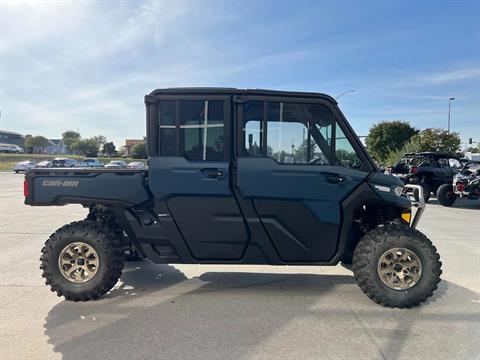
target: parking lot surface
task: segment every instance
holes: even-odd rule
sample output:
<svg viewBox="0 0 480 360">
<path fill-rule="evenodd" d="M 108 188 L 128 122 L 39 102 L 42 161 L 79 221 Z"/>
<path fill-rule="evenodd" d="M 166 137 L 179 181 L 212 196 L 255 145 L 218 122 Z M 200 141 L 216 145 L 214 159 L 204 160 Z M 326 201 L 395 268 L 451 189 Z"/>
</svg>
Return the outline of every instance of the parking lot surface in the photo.
<svg viewBox="0 0 480 360">
<path fill-rule="evenodd" d="M 0 172 L 0 359 L 189 359 L 429 359 L 480 359 L 480 201 L 458 201 L 453 208 L 440 207 L 435 199 L 430 201 L 419 226 L 438 248 L 443 264 L 442 282 L 434 296 L 425 305 L 412 309 L 387 309 L 373 303 L 358 288 L 350 271 L 341 267 L 293 267 L 201 265 L 154 265 L 147 261 L 127 263 L 122 278 L 113 290 L 103 298 L 96 301 L 73 303 L 58 297 L 45 286 L 39 270 L 40 249 L 49 235 L 64 224 L 84 218 L 87 212 L 81 206 L 49 207 L 28 207 L 23 205 L 22 175 Z"/>
</svg>

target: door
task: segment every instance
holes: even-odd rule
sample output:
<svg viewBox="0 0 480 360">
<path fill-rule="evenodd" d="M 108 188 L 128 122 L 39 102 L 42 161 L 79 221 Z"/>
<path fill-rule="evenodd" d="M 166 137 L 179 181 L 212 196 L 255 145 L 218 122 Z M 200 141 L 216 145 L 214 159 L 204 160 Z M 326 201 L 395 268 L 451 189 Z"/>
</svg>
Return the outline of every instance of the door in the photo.
<svg viewBox="0 0 480 360">
<path fill-rule="evenodd" d="M 238 157 L 237 186 L 242 197 L 252 202 L 261 221 L 281 259 L 287 262 L 327 262 L 336 254 L 342 217 L 341 208 L 342 201 L 367 177 L 368 173 L 362 153 L 358 151 L 358 143 L 349 141 L 350 133 L 347 125 L 341 123 L 341 119 L 334 106 L 324 100 L 250 97 L 246 99 L 239 112 L 238 141 Z"/>
<path fill-rule="evenodd" d="M 150 158 L 150 175 L 149 184 L 156 201 L 166 202 L 169 212 L 168 216 L 172 216 L 193 257 L 199 260 L 231 260 L 241 258 L 249 241 L 245 223 L 236 200 L 232 194 L 230 169 L 231 117 L 231 97 L 219 96 L 184 96 L 180 98 L 166 95 L 160 97 L 157 133 L 158 135 L 157 155 Z"/>
</svg>

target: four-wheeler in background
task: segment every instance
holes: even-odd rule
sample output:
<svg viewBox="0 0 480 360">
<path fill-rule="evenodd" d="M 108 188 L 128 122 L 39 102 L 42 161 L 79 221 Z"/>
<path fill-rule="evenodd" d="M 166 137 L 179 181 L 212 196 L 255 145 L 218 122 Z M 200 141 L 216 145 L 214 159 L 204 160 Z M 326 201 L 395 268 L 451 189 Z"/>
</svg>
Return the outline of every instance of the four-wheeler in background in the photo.
<svg viewBox="0 0 480 360">
<path fill-rule="evenodd" d="M 462 163 L 458 157 L 444 153 L 434 152 L 422 152 L 418 153 L 406 153 L 404 156 L 395 166 L 387 168 L 385 172 L 400 179 L 406 184 L 422 185 L 425 202 L 429 200 L 431 193 L 435 194 L 440 186 L 444 184 L 451 184 L 454 176 L 462 167 Z"/>
<path fill-rule="evenodd" d="M 429 239 L 415 228 L 425 206 L 421 186 L 406 185 L 415 192 L 406 196 L 402 181 L 379 171 L 332 97 L 325 94 L 224 88 L 173 88 L 157 90 L 146 96 L 148 169 L 96 168 L 35 169 L 27 172 L 24 186 L 25 204 L 37 206 L 81 204 L 89 210 L 86 220 L 65 225 L 50 236 L 42 250 L 41 267 L 46 282 L 58 295 L 74 301 L 95 299 L 105 294 L 115 285 L 121 274 L 127 250 L 158 263 L 305 265 L 335 265 L 341 262 L 351 265 L 358 284 L 364 293 L 376 302 L 385 306 L 402 308 L 416 306 L 432 295 L 440 280 L 441 266 L 439 254 Z"/>
<path fill-rule="evenodd" d="M 462 198 L 475 199 L 475 200 L 480 198 L 480 161 L 472 161 L 465 164 L 460 173 L 455 175 L 451 184 L 444 184 L 439 187 L 437 193 L 437 198 L 440 204 L 444 206 L 452 206 L 458 197 Z"/>
</svg>

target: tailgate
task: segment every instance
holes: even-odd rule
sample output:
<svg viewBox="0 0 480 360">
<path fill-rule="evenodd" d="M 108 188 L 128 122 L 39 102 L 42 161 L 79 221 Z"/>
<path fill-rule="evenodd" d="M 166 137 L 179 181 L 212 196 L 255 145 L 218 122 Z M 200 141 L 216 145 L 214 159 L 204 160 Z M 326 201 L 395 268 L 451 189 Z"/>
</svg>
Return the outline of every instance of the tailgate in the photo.
<svg viewBox="0 0 480 360">
<path fill-rule="evenodd" d="M 100 170 L 84 169 L 69 170 L 65 169 L 37 169 L 26 172 L 24 186 L 25 204 L 34 206 L 41 205 L 62 205 L 70 203 L 77 203 L 85 205 L 98 204 L 117 204 L 125 206 L 132 206 L 147 201 L 150 197 L 145 185 L 146 172 L 135 170 L 112 170 L 104 169 Z"/>
</svg>

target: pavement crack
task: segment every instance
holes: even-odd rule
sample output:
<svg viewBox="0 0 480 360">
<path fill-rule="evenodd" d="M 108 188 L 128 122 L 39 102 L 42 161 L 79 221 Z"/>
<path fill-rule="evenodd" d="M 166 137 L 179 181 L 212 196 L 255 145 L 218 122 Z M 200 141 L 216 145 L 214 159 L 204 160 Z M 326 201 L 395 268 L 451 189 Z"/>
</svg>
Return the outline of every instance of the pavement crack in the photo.
<svg viewBox="0 0 480 360">
<path fill-rule="evenodd" d="M 0 305 L 0 309 L 2 309 L 23 297 L 30 294 L 38 288 L 39 287 L 34 287 L 30 290 L 24 293 L 23 294 L 16 297 L 10 301 L 6 303 L 1 306 Z"/>
<path fill-rule="evenodd" d="M 362 320 L 358 315 L 349 305 L 349 304 L 344 301 L 342 297 L 338 292 L 336 288 L 336 284 L 327 276 L 328 281 L 329 281 L 333 288 L 334 293 L 344 305 L 345 307 L 349 309 L 364 332 L 367 336 L 369 340 L 384 360 L 389 360 L 389 357 L 383 352 L 381 347 L 379 343 L 376 341 L 374 336 L 370 333 L 368 329 L 364 324 Z"/>
</svg>

